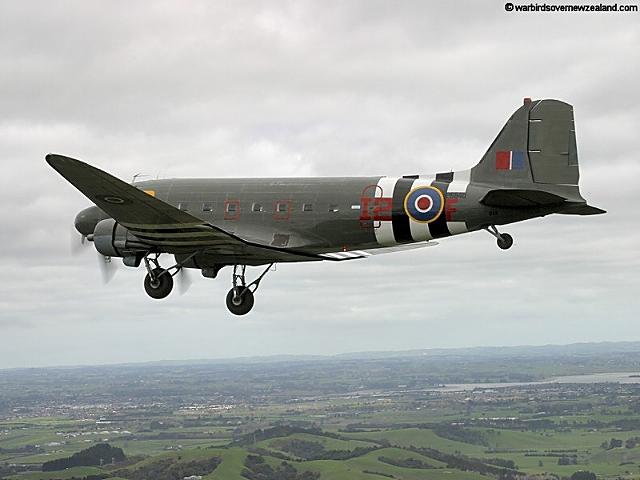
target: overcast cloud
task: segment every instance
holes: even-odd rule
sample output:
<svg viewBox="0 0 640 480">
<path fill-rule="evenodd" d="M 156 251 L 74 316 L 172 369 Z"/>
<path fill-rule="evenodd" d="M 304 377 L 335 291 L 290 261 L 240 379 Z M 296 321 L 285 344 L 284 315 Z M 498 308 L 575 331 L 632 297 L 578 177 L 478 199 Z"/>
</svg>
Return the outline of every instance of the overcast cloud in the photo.
<svg viewBox="0 0 640 480">
<path fill-rule="evenodd" d="M 0 2 L 0 114 L 1 202 L 0 367 L 219 357 L 289 353 L 320 353 L 457 346 L 531 344 L 640 339 L 639 311 L 640 221 L 636 194 L 640 180 L 640 150 L 638 141 L 640 14 L 530 14 L 505 12 L 502 1 L 315 1 L 267 2 Z M 262 282 L 252 314 L 234 318 L 223 305 L 231 274 L 225 269 L 215 281 L 192 274 L 193 285 L 188 294 L 154 302 L 142 290 L 143 271 L 121 267 L 111 283 L 102 287 L 95 253 L 90 249 L 75 257 L 69 255 L 69 237 L 75 213 L 89 202 L 44 162 L 44 154 L 54 152 L 80 158 L 128 181 L 137 172 L 161 177 L 208 177 L 409 174 L 468 168 L 477 162 L 502 126 L 524 97 L 561 99 L 575 105 L 582 192 L 590 203 L 610 211 L 603 217 L 554 216 L 506 227 L 517 243 L 508 253 L 498 250 L 489 234 L 477 233 L 443 240 L 438 247 L 345 263 L 281 265 Z"/>
</svg>

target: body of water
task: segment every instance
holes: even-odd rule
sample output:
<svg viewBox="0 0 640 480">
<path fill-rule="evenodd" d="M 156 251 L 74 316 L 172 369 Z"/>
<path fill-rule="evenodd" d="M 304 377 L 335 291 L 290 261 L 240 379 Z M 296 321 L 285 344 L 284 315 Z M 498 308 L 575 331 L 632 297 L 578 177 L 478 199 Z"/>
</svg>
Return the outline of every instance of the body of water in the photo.
<svg viewBox="0 0 640 480">
<path fill-rule="evenodd" d="M 553 377 L 545 380 L 530 382 L 492 383 L 475 383 L 453 384 L 447 384 L 440 387 L 436 387 L 426 390 L 443 391 L 468 391 L 478 389 L 489 389 L 539 385 L 558 384 L 583 384 L 606 383 L 614 383 L 631 384 L 640 383 L 640 372 L 613 372 L 611 373 L 599 373 Z"/>
</svg>

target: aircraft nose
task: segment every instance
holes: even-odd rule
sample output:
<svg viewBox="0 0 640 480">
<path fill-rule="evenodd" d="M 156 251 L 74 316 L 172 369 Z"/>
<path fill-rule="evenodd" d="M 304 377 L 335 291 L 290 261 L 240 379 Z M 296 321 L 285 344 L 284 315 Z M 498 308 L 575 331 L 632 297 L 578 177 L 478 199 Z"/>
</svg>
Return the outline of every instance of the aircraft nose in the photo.
<svg viewBox="0 0 640 480">
<path fill-rule="evenodd" d="M 85 236 L 92 234 L 98 222 L 108 217 L 109 216 L 96 206 L 92 206 L 82 210 L 76 215 L 74 223 L 76 230 L 81 234 Z"/>
</svg>

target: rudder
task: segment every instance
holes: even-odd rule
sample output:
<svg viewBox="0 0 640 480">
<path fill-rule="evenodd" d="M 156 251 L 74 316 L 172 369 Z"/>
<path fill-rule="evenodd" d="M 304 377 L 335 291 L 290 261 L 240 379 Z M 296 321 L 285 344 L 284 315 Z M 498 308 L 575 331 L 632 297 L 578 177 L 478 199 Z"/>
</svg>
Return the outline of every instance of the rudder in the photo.
<svg viewBox="0 0 640 480">
<path fill-rule="evenodd" d="M 529 133 L 528 150 L 534 182 L 542 184 L 571 185 L 578 186 L 579 172 L 573 111 L 573 107 L 566 103 L 555 100 L 542 100 L 535 103 L 529 112 Z"/>
</svg>

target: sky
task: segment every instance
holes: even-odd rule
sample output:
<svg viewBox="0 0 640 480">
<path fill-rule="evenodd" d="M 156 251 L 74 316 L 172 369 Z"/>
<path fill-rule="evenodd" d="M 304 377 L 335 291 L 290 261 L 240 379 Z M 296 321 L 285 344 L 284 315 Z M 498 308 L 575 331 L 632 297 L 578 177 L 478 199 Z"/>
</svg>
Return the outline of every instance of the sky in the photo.
<svg viewBox="0 0 640 480">
<path fill-rule="evenodd" d="M 502 1 L 200 1 L 104 2 L 84 1 L 0 2 L 0 246 L 0 368 L 288 354 L 330 354 L 346 352 L 451 347 L 640 340 L 640 213 L 635 205 L 640 174 L 639 119 L 640 13 L 507 13 Z M 592 217 L 556 215 L 503 227 L 516 239 L 511 251 L 499 251 L 492 236 L 479 232 L 442 240 L 437 247 L 340 263 L 281 264 L 260 284 L 254 310 L 243 318 L 229 314 L 223 302 L 232 280 L 227 268 L 213 281 L 193 272 L 191 290 L 159 301 L 148 298 L 143 289 L 144 269 L 119 268 L 111 282 L 103 286 L 96 254 L 90 246 L 74 257 L 69 253 L 73 217 L 90 202 L 43 161 L 49 151 L 81 159 L 128 181 L 137 173 L 160 177 L 226 177 L 396 175 L 467 169 L 477 162 L 523 97 L 560 99 L 574 104 L 583 197 L 609 213 Z"/>
</svg>

